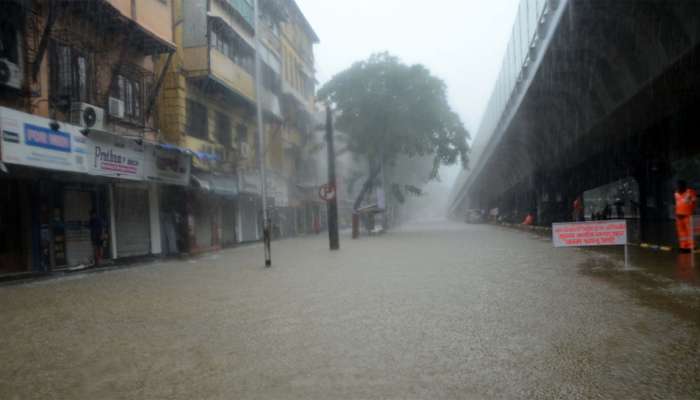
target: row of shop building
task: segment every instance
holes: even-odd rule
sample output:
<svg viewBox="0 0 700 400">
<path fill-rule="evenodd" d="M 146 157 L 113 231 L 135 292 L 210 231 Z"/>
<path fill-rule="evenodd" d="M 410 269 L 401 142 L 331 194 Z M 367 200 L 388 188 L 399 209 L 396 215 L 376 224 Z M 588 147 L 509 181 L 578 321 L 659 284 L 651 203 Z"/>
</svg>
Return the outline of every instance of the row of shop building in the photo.
<svg viewBox="0 0 700 400">
<path fill-rule="evenodd" d="M 6 0 L 0 13 L 0 275 L 46 272 L 91 265 L 94 260 L 89 220 L 93 209 L 104 224 L 104 259 L 121 260 L 137 257 L 193 254 L 257 240 L 261 237 L 262 202 L 259 164 L 266 169 L 267 200 L 276 238 L 320 231 L 324 225 L 324 213 L 318 198 L 319 172 L 305 166 L 318 157 L 311 151 L 315 90 L 313 46 L 319 39 L 294 0 L 267 2 L 259 11 L 260 24 L 255 24 L 255 2 L 223 0 L 102 0 L 80 1 L 56 0 Z M 255 118 L 257 106 L 263 111 L 262 127 Z M 260 57 L 260 72 L 255 69 L 256 51 Z"/>
<path fill-rule="evenodd" d="M 199 253 L 261 239 L 261 215 L 260 180 L 256 172 L 225 176 L 197 170 L 192 166 L 193 159 L 208 156 L 175 146 L 149 143 L 105 132 L 91 131 L 87 137 L 78 126 L 61 123 L 56 126 L 48 119 L 14 110 L 0 107 L 0 128 L 2 132 L 0 187 L 0 267 L 0 274 L 53 271 L 91 265 L 93 258 L 89 221 L 93 209 L 104 222 L 104 254 L 106 259 L 119 260 L 140 257 Z M 295 205 L 289 202 L 290 184 L 273 176 L 267 181 L 277 198 L 271 196 L 273 221 L 278 236 L 289 236 L 314 232 L 323 222 L 323 212 L 319 202 L 297 198 Z"/>
</svg>

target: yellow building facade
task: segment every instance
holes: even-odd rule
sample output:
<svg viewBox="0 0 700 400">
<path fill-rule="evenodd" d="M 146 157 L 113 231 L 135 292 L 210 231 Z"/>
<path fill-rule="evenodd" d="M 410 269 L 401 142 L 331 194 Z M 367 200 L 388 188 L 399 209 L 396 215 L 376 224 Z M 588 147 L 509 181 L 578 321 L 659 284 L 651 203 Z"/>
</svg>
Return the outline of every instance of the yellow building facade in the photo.
<svg viewBox="0 0 700 400">
<path fill-rule="evenodd" d="M 236 242 L 259 239 L 260 182 L 257 161 L 257 144 L 255 108 L 259 101 L 264 111 L 264 145 L 262 152 L 268 174 L 268 195 L 281 235 L 298 233 L 296 210 L 291 209 L 301 207 L 301 200 L 297 194 L 299 151 L 303 136 L 310 131 L 308 122 L 314 109 L 313 44 L 319 40 L 294 1 L 275 3 L 284 10 L 285 19 L 277 20 L 263 13 L 260 22 L 261 94 L 255 92 L 255 37 L 252 0 L 174 0 L 172 9 L 177 52 L 169 67 L 159 104 L 161 130 L 168 142 L 192 151 L 194 172 L 203 176 L 214 175 L 237 180 L 237 196 L 206 203 L 206 207 L 217 210 L 232 201 L 235 205 L 233 223 L 220 223 L 220 238 L 206 243 L 216 245 L 225 242 L 222 238 L 234 227 Z"/>
</svg>

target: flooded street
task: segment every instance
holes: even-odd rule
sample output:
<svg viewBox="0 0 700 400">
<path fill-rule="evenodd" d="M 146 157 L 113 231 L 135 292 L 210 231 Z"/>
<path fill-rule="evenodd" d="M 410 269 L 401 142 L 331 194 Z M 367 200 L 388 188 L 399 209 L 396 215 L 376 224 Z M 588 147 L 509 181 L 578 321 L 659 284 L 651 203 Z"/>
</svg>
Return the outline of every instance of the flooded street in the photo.
<svg viewBox="0 0 700 400">
<path fill-rule="evenodd" d="M 256 245 L 185 261 L 169 262 L 0 288 L 0 397 L 4 399 L 520 399 L 696 399 L 700 397 L 700 325 L 696 305 L 700 292 L 694 284 L 641 269 L 624 272 L 615 254 L 553 249 L 550 243 L 535 235 L 491 226 L 431 223 L 406 227 L 388 235 L 352 241 L 343 236 L 341 252 L 329 253 L 326 236 L 273 242 L 273 269 L 261 269 L 262 248 Z"/>
</svg>

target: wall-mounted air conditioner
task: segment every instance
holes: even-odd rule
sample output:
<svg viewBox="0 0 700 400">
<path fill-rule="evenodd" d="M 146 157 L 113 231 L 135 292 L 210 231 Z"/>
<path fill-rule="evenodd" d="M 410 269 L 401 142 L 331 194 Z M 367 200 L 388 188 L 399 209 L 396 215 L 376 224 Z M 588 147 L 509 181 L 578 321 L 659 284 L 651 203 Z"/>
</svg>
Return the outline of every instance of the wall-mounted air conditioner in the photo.
<svg viewBox="0 0 700 400">
<path fill-rule="evenodd" d="M 108 108 L 109 115 L 120 119 L 124 118 L 125 114 L 125 106 L 124 101 L 113 97 L 109 97 L 108 105 L 109 109 Z"/>
<path fill-rule="evenodd" d="M 6 59 L 0 59 L 0 86 L 3 86 L 13 88 L 19 90 L 22 88 L 22 71 L 19 65 L 13 63 Z"/>
<path fill-rule="evenodd" d="M 71 109 L 70 118 L 72 124 L 91 129 L 104 130 L 104 111 L 103 109 L 87 103 L 76 102 L 71 104 Z"/>
</svg>

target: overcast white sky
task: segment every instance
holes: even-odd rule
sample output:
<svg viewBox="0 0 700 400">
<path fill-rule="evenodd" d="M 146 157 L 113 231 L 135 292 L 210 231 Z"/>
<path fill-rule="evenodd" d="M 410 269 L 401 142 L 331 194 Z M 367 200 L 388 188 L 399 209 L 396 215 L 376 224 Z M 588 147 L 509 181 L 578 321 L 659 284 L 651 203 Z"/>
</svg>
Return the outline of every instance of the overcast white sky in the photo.
<svg viewBox="0 0 700 400">
<path fill-rule="evenodd" d="M 447 83 L 452 107 L 458 112 L 469 131 L 474 136 L 497 76 L 516 14 L 519 0 L 435 0 L 429 1 L 407 0 L 296 0 L 322 41 L 315 49 L 318 79 L 321 85 L 337 73 L 349 67 L 353 62 L 364 59 L 374 52 L 388 51 L 408 63 L 422 63 Z M 441 172 L 445 181 L 453 179 L 456 172 L 452 170 Z"/>
</svg>

